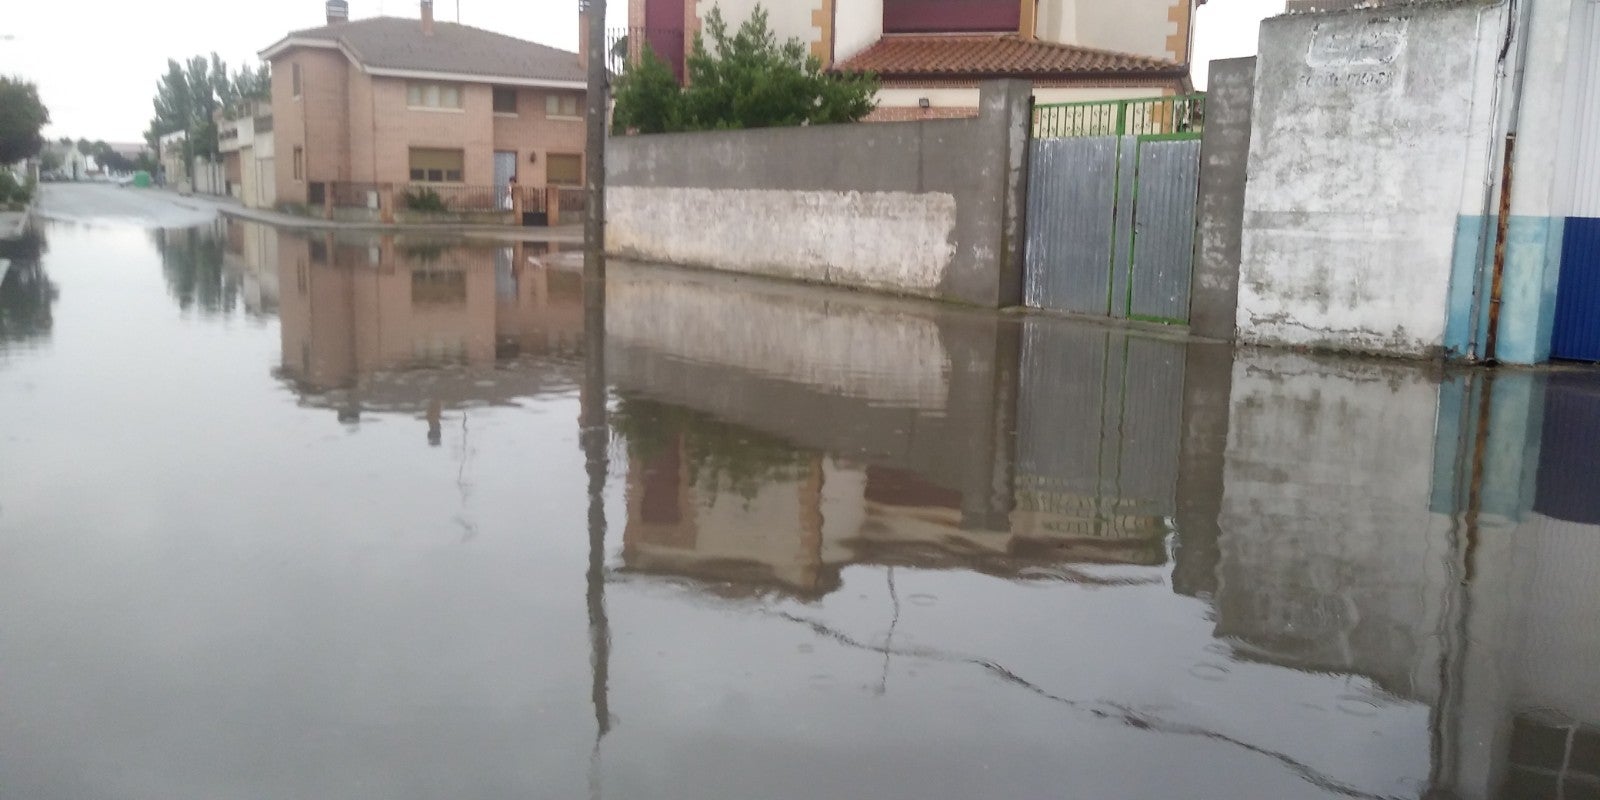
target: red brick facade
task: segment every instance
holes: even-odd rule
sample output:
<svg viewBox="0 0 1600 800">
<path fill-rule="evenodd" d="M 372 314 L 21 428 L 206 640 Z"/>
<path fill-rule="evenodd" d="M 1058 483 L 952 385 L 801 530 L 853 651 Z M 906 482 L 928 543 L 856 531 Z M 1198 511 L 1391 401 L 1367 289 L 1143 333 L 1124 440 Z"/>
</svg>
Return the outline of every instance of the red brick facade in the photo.
<svg viewBox="0 0 1600 800">
<path fill-rule="evenodd" d="M 494 85 L 483 83 L 442 81 L 460 87 L 460 109 L 415 109 L 408 104 L 408 79 L 372 76 L 348 61 L 340 50 L 298 46 L 272 59 L 277 188 L 279 201 L 306 204 L 311 183 L 352 182 L 403 183 L 410 181 L 411 148 L 463 150 L 462 184 L 480 186 L 495 185 L 494 152 L 516 151 L 519 184 L 537 186 L 546 184 L 546 167 L 550 154 L 583 155 L 585 141 L 581 91 L 507 87 L 516 92 L 516 114 L 494 112 Z M 577 111 L 570 117 L 548 117 L 546 97 L 551 94 L 574 98 Z M 301 92 L 294 92 L 297 65 Z"/>
</svg>

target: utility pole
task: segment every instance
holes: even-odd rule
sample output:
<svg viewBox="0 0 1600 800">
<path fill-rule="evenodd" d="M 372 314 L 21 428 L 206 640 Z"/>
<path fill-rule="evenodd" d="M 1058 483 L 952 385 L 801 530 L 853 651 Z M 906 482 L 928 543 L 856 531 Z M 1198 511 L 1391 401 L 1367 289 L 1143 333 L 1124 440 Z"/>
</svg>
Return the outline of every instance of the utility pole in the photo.
<svg viewBox="0 0 1600 800">
<path fill-rule="evenodd" d="M 587 126 L 585 187 L 586 191 L 585 242 L 585 303 L 589 313 L 604 314 L 605 288 L 605 230 L 606 122 L 609 93 L 606 52 L 606 0 L 580 0 L 580 13 L 585 14 L 589 28 L 583 33 L 588 37 L 587 90 Z"/>
</svg>

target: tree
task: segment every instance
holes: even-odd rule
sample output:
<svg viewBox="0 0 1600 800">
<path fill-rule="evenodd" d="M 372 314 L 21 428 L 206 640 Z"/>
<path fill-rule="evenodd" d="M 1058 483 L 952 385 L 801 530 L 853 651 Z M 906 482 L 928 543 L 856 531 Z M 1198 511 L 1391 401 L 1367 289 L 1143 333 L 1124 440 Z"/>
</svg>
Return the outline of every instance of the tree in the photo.
<svg viewBox="0 0 1600 800">
<path fill-rule="evenodd" d="M 215 160 L 218 155 L 216 112 L 221 110 L 231 118 L 241 113 L 247 102 L 270 99 L 270 68 L 264 64 L 230 73 L 226 64 L 215 52 L 208 56 L 195 56 L 182 63 L 169 58 L 167 71 L 158 82 L 153 104 L 154 114 L 144 138 L 152 150 L 157 150 L 160 137 L 180 131 L 187 133 L 182 155 L 186 163 L 199 155 Z"/>
<path fill-rule="evenodd" d="M 45 142 L 40 132 L 50 121 L 49 112 L 40 99 L 36 85 L 18 78 L 0 77 L 0 165 L 11 164 L 38 155 Z"/>
<path fill-rule="evenodd" d="M 113 173 L 129 173 L 138 168 L 136 163 L 119 153 L 108 144 L 103 141 L 98 141 L 94 145 L 92 154 L 97 164 L 104 170 Z"/>
<path fill-rule="evenodd" d="M 759 4 L 737 31 L 731 32 L 717 7 L 706 16 L 704 33 L 696 35 L 693 50 L 686 62 L 687 88 L 679 88 L 665 64 L 650 54 L 628 65 L 616 86 L 616 118 L 619 129 L 651 133 L 681 130 L 735 129 L 857 122 L 873 110 L 879 82 L 870 74 L 829 75 L 797 38 L 779 43 L 769 26 L 766 12 Z"/>
<path fill-rule="evenodd" d="M 671 68 L 646 46 L 638 62 L 630 63 L 615 85 L 615 110 L 613 116 L 614 129 L 618 133 L 625 133 L 630 130 L 648 134 L 684 130 L 682 115 L 682 94 Z"/>
</svg>

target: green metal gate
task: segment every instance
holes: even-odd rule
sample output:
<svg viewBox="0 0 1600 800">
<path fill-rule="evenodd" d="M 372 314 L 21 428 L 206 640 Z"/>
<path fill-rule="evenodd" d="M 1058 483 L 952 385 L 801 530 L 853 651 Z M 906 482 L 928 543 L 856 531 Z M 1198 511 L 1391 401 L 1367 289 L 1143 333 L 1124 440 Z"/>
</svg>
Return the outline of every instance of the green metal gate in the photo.
<svg viewBox="0 0 1600 800">
<path fill-rule="evenodd" d="M 1138 100 L 1036 106 L 1033 119 L 1026 261 L 1026 302 L 1030 307 L 1176 324 L 1187 324 L 1204 104 L 1203 94 Z"/>
</svg>

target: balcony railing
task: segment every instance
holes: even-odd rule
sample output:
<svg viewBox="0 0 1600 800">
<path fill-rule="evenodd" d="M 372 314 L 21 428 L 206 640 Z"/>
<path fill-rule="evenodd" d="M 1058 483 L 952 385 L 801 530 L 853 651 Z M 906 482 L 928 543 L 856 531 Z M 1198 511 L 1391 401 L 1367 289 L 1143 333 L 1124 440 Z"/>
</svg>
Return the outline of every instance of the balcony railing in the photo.
<svg viewBox="0 0 1600 800">
<path fill-rule="evenodd" d="M 507 214 L 521 212 L 520 224 L 568 224 L 581 221 L 586 205 L 586 195 L 582 187 L 528 185 L 500 186 L 424 183 L 330 182 L 314 184 L 319 189 L 307 204 L 313 209 L 324 209 L 330 217 L 336 212 L 367 212 L 390 222 L 397 213 L 426 214 Z"/>
<path fill-rule="evenodd" d="M 1039 105 L 1033 110 L 1033 138 L 1057 138 L 1111 136 L 1197 136 L 1203 133 L 1205 94 L 1177 96 L 1117 101 L 1089 102 Z"/>
</svg>

